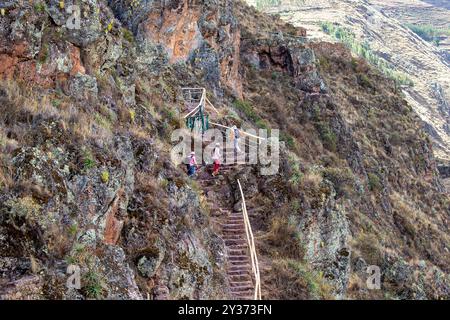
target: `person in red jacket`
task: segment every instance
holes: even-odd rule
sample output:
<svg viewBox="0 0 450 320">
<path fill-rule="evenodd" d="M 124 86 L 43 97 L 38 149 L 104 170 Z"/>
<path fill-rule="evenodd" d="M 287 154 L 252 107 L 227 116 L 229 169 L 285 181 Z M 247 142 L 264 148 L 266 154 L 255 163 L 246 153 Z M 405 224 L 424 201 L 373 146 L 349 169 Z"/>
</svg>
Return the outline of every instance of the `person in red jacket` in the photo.
<svg viewBox="0 0 450 320">
<path fill-rule="evenodd" d="M 216 145 L 212 152 L 212 159 L 214 163 L 214 166 L 212 175 L 215 176 L 219 173 L 221 161 L 220 147 L 220 143 L 216 143 Z"/>
</svg>

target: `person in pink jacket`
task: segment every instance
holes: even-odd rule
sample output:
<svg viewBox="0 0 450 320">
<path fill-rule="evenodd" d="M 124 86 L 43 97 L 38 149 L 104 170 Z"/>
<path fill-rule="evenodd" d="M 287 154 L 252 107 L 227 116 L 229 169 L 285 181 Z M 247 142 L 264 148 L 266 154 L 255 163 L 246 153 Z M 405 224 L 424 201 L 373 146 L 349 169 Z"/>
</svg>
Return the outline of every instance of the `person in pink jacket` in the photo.
<svg viewBox="0 0 450 320">
<path fill-rule="evenodd" d="M 190 156 L 189 157 L 188 172 L 188 176 L 191 177 L 195 175 L 196 171 L 196 170 L 198 166 L 195 156 L 195 152 L 191 152 Z"/>
</svg>

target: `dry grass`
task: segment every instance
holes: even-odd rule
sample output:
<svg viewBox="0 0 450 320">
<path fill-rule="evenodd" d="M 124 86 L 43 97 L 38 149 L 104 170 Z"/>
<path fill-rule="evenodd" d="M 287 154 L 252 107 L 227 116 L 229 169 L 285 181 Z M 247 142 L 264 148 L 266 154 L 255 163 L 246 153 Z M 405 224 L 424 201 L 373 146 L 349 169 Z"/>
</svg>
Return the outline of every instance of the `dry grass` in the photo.
<svg viewBox="0 0 450 320">
<path fill-rule="evenodd" d="M 443 261 L 450 261 L 450 255 L 446 249 L 448 243 L 450 243 L 450 237 L 446 228 L 448 218 L 445 213 L 445 208 L 438 208 L 439 202 L 435 202 L 436 207 L 435 214 L 423 210 L 419 207 L 413 207 L 406 197 L 398 193 L 394 193 L 391 197 L 394 205 L 394 219 L 396 226 L 398 232 L 406 237 L 405 247 L 408 248 L 407 252 L 412 259 L 417 258 L 416 255 L 425 256 L 445 270 L 448 269 L 448 264 Z M 415 249 L 415 253 L 411 250 Z"/>
<path fill-rule="evenodd" d="M 371 233 L 360 233 L 353 241 L 352 247 L 355 249 L 355 253 L 362 257 L 369 265 L 374 265 L 381 266 L 384 260 L 384 249 L 381 244 L 379 239 L 375 235 Z"/>
<path fill-rule="evenodd" d="M 328 285 L 320 272 L 316 270 L 312 270 L 308 265 L 298 260 L 288 259 L 277 259 L 272 261 L 272 268 L 263 281 L 265 292 L 270 292 L 270 296 L 264 298 L 287 300 L 301 300 L 332 299 L 332 288 Z"/>
<path fill-rule="evenodd" d="M 316 172 L 309 172 L 304 175 L 301 184 L 302 189 L 307 190 L 319 190 L 323 179 L 322 175 Z"/>
<path fill-rule="evenodd" d="M 300 234 L 296 227 L 295 221 L 293 219 L 297 213 L 293 212 L 293 208 L 289 204 L 275 211 L 277 212 L 270 220 L 270 226 L 268 231 L 260 238 L 264 243 L 264 250 L 274 258 L 283 257 L 295 259 L 302 259 L 304 255 L 304 249 L 301 243 Z"/>
<path fill-rule="evenodd" d="M 50 120 L 58 122 L 60 126 L 66 133 L 66 137 L 73 141 L 80 140 L 81 142 L 92 141 L 104 141 L 107 145 L 112 137 L 113 123 L 116 118 L 115 114 L 100 103 L 93 102 L 91 108 L 98 111 L 97 116 L 93 118 L 93 110 L 87 110 L 85 106 L 69 97 L 53 93 L 45 92 L 14 81 L 2 81 L 0 85 L 2 89 L 2 93 L 0 97 L 2 111 L 0 117 L 0 122 L 7 126 L 17 140 L 26 143 L 32 143 L 35 137 L 26 135 L 27 131 L 32 129 L 38 122 Z"/>
</svg>

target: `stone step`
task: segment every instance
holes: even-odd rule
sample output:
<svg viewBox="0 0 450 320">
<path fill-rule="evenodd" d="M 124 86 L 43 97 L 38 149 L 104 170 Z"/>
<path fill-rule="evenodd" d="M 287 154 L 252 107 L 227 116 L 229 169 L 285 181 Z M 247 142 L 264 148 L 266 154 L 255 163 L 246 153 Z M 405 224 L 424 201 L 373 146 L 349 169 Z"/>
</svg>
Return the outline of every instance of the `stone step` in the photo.
<svg viewBox="0 0 450 320">
<path fill-rule="evenodd" d="M 246 234 L 241 232 L 237 233 L 230 232 L 226 233 L 224 232 L 222 233 L 222 237 L 224 240 L 231 239 L 246 239 Z"/>
<path fill-rule="evenodd" d="M 224 228 L 237 228 L 244 227 L 244 224 L 242 223 L 224 223 L 226 224 L 221 224 L 221 227 Z"/>
<path fill-rule="evenodd" d="M 230 287 L 231 292 L 246 292 L 254 290 L 254 289 L 253 285 L 244 285 L 240 286 L 236 286 Z"/>
<path fill-rule="evenodd" d="M 243 220 L 244 218 L 243 214 L 239 214 L 239 215 L 231 213 L 232 214 L 230 214 L 226 217 L 230 220 L 228 221 L 233 221 L 241 219 Z"/>
<path fill-rule="evenodd" d="M 250 281 L 231 281 L 229 283 L 231 288 L 232 287 L 252 287 L 253 285 L 254 284 Z"/>
<path fill-rule="evenodd" d="M 222 230 L 225 232 L 229 232 L 234 233 L 238 232 L 245 233 L 245 227 L 242 223 L 242 225 L 238 225 L 232 226 L 223 227 Z"/>
<path fill-rule="evenodd" d="M 243 217 L 243 215 L 242 211 L 235 211 L 235 209 L 233 209 L 231 215 L 230 213 L 230 217 Z"/>
<path fill-rule="evenodd" d="M 244 220 L 243 218 L 235 218 L 231 219 L 227 219 L 227 222 L 231 224 L 239 224 L 245 227 Z"/>
<path fill-rule="evenodd" d="M 228 229 L 222 230 L 222 234 L 223 236 L 234 235 L 241 235 L 244 239 L 246 236 L 244 229 L 243 228 L 241 229 Z"/>
<path fill-rule="evenodd" d="M 248 254 L 248 250 L 246 249 L 227 249 L 228 256 L 229 255 L 235 255 L 237 254 L 242 255 L 246 255 Z"/>
<path fill-rule="evenodd" d="M 236 231 L 229 231 L 223 230 L 222 233 L 222 238 L 225 239 L 238 238 L 242 239 L 246 239 L 246 235 L 244 231 L 240 230 Z"/>
<path fill-rule="evenodd" d="M 232 266 L 230 266 L 228 270 L 227 274 L 231 276 L 232 275 L 246 275 L 251 276 L 252 274 L 252 270 L 250 266 L 246 267 Z"/>
<path fill-rule="evenodd" d="M 251 279 L 251 270 L 243 269 L 237 269 L 233 271 L 228 271 L 227 274 L 228 276 L 232 277 L 250 277 Z"/>
<path fill-rule="evenodd" d="M 228 215 L 227 218 L 232 221 L 239 220 L 239 219 L 243 220 L 244 218 L 243 214 L 238 215 L 236 214 L 230 214 L 232 215 Z"/>
<path fill-rule="evenodd" d="M 224 240 L 226 245 L 228 246 L 231 245 L 240 245 L 245 244 L 246 246 L 247 242 L 248 241 L 241 239 L 237 240 L 235 239 L 231 240 Z"/>
<path fill-rule="evenodd" d="M 232 235 L 223 235 L 222 237 L 225 242 L 228 241 L 239 241 L 241 240 L 245 242 L 247 241 L 245 237 L 241 235 L 236 235 L 230 234 Z"/>
<path fill-rule="evenodd" d="M 248 260 L 232 260 L 228 259 L 230 266 L 246 268 L 248 266 L 249 266 L 250 261 Z"/>
<path fill-rule="evenodd" d="M 228 249 L 246 249 L 248 248 L 248 244 L 246 240 L 245 242 L 243 243 L 233 243 L 226 245 Z M 246 239 L 246 237 L 244 238 Z"/>
<path fill-rule="evenodd" d="M 234 239 L 241 239 L 246 240 L 247 238 L 245 232 L 240 232 L 242 231 L 236 232 L 224 232 L 223 230 L 222 234 L 222 238 L 225 240 Z"/>
<path fill-rule="evenodd" d="M 238 274 L 228 274 L 228 276 L 230 279 L 230 281 L 252 281 L 251 275 L 248 273 L 240 273 L 242 274 L 236 273 Z"/>
<path fill-rule="evenodd" d="M 230 213 L 226 216 L 227 220 L 221 223 L 222 228 L 223 227 L 228 226 L 232 226 L 243 225 L 243 224 L 239 222 L 235 223 L 237 222 L 229 221 L 228 219 L 230 215 Z M 243 222 L 243 216 L 242 218 L 242 222 Z M 229 209 L 228 212 L 230 212 Z M 236 216 L 235 218 L 237 218 Z"/>
<path fill-rule="evenodd" d="M 236 256 L 238 255 L 234 256 L 230 256 L 230 254 L 228 257 L 229 261 L 233 261 L 234 263 L 234 261 L 238 262 L 236 261 L 246 262 L 248 263 L 250 259 L 249 260 L 248 256 Z"/>
<path fill-rule="evenodd" d="M 245 244 L 235 244 L 229 245 L 228 244 L 227 249 L 231 250 L 235 250 L 242 249 L 248 250 L 248 246 L 246 241 Z"/>
<path fill-rule="evenodd" d="M 233 264 L 234 265 L 229 265 L 229 269 L 227 269 L 231 272 L 238 271 L 249 271 L 249 273 L 252 269 L 250 262 L 239 265 Z"/>
<path fill-rule="evenodd" d="M 252 280 L 252 276 L 250 272 L 248 271 L 241 271 L 237 272 L 229 273 L 227 275 L 231 282 L 233 277 L 233 279 L 243 279 L 246 281 L 250 280 L 251 282 Z"/>
<path fill-rule="evenodd" d="M 238 218 L 243 218 L 243 214 L 240 212 L 236 213 L 234 208 L 232 209 L 234 210 L 230 210 L 230 212 L 228 216 L 227 217 L 231 219 Z"/>
</svg>

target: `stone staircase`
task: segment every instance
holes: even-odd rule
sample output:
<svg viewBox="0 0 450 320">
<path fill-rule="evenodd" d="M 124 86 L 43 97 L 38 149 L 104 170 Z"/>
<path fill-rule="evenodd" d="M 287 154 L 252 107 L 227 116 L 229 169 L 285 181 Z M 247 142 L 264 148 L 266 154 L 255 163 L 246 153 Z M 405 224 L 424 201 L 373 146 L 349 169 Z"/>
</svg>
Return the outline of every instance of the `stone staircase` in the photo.
<svg viewBox="0 0 450 320">
<path fill-rule="evenodd" d="M 215 218 L 222 233 L 221 234 L 226 246 L 227 258 L 227 275 L 229 282 L 231 293 L 231 298 L 238 300 L 249 300 L 254 299 L 254 286 L 252 278 L 252 271 L 246 234 L 244 220 L 242 212 L 234 212 L 233 206 L 223 204 L 216 198 L 207 196 L 210 194 L 220 194 L 219 190 L 225 180 L 223 176 L 236 169 L 240 164 L 236 163 L 230 164 L 222 165 L 218 177 L 213 177 L 206 172 L 198 175 L 197 180 L 201 187 L 211 209 L 211 215 Z M 225 156 L 232 156 L 234 152 L 228 151 Z"/>
</svg>

